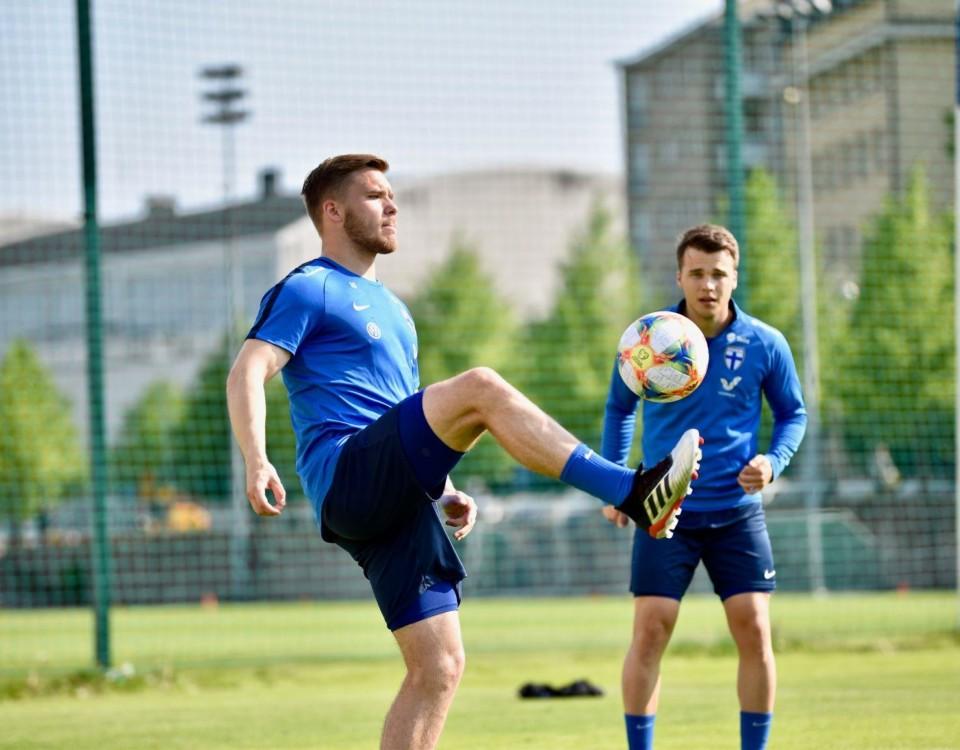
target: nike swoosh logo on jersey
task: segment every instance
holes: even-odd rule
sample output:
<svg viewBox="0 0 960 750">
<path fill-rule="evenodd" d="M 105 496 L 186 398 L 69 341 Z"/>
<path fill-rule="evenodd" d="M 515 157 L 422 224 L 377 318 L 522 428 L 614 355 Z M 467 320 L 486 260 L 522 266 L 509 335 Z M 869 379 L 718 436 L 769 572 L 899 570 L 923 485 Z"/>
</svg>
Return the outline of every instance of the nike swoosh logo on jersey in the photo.
<svg viewBox="0 0 960 750">
<path fill-rule="evenodd" d="M 769 580 L 773 578 L 775 576 L 776 572 L 775 570 L 768 570 L 764 569 L 763 575 L 764 579 Z"/>
<path fill-rule="evenodd" d="M 361 305 L 356 302 L 353 302 L 353 309 L 356 311 L 363 311 L 371 307 L 369 304 Z"/>
</svg>

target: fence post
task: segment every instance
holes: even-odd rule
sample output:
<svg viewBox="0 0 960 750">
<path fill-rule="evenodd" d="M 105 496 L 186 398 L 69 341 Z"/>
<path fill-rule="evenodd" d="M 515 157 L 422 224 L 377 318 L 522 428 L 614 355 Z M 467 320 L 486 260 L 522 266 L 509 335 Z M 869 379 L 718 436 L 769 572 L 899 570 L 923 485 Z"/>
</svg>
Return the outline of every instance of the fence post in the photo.
<svg viewBox="0 0 960 750">
<path fill-rule="evenodd" d="M 109 614 L 111 591 L 111 570 L 106 505 L 107 483 L 104 414 L 104 374 L 103 369 L 99 230 L 97 214 L 97 191 L 92 29 L 90 0 L 76 0 L 82 156 L 82 168 L 86 270 L 86 323 L 88 390 L 90 413 L 90 447 L 93 539 L 91 548 L 94 592 L 95 642 L 96 663 L 103 669 L 111 664 Z"/>
</svg>

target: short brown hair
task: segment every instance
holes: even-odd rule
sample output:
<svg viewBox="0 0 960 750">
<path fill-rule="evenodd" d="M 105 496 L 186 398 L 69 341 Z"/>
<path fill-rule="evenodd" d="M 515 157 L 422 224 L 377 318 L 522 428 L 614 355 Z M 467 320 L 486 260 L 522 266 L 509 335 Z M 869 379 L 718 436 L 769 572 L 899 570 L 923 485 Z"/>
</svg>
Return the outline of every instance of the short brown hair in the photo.
<svg viewBox="0 0 960 750">
<path fill-rule="evenodd" d="M 683 255 L 688 247 L 694 247 L 698 250 L 708 253 L 725 252 L 729 253 L 733 258 L 735 267 L 739 264 L 739 248 L 737 240 L 731 232 L 723 226 L 711 224 L 704 224 L 690 228 L 683 233 L 678 243 L 676 251 L 678 268 L 682 268 Z"/>
<path fill-rule="evenodd" d="M 316 227 L 320 228 L 322 221 L 321 207 L 324 200 L 331 195 L 337 195 L 347 180 L 353 173 L 367 169 L 373 169 L 386 173 L 390 167 L 387 161 L 373 154 L 345 154 L 328 158 L 312 170 L 305 178 L 301 192 L 307 212 Z"/>
</svg>

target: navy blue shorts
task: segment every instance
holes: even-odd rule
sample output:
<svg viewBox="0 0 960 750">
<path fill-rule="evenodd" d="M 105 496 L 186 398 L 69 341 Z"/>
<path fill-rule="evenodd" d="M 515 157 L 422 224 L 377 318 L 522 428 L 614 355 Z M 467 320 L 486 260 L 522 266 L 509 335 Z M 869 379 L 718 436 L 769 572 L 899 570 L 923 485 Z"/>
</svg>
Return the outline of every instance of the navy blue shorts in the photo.
<svg viewBox="0 0 960 750">
<path fill-rule="evenodd" d="M 680 600 L 686 592 L 698 564 L 702 560 L 718 597 L 724 600 L 736 594 L 748 592 L 772 592 L 775 588 L 775 567 L 763 509 L 759 502 L 730 509 L 702 512 L 683 510 L 673 538 L 657 540 L 650 537 L 644 529 L 638 529 L 634 539 L 630 590 L 636 596 L 661 596 Z"/>
<path fill-rule="evenodd" d="M 467 574 L 444 528 L 435 499 L 442 492 L 444 480 L 462 454 L 452 451 L 432 433 L 423 415 L 420 392 L 412 396 L 348 439 L 339 456 L 332 483 L 321 507 L 321 537 L 345 549 L 361 567 L 370 584 L 383 617 L 391 630 L 458 607 L 460 598 L 460 583 Z"/>
</svg>

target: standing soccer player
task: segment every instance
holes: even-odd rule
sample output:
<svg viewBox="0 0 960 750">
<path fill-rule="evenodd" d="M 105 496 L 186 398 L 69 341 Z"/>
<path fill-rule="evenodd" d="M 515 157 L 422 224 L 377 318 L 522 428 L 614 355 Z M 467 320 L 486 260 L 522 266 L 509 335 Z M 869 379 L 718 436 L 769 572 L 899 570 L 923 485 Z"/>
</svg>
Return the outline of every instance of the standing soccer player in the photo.
<svg viewBox="0 0 960 750">
<path fill-rule="evenodd" d="M 694 425 L 704 434 L 703 465 L 705 479 L 686 503 L 671 541 L 658 541 L 639 528 L 635 534 L 632 561 L 631 590 L 635 597 L 633 637 L 623 665 L 622 685 L 629 750 L 650 750 L 660 691 L 660 661 L 678 617 L 680 602 L 701 559 L 724 606 L 728 624 L 739 653 L 738 685 L 742 750 L 760 750 L 766 747 L 774 707 L 776 673 L 770 633 L 769 598 L 775 587 L 775 568 L 760 493 L 786 467 L 801 442 L 806 426 L 806 413 L 794 361 L 788 343 L 779 331 L 743 312 L 731 299 L 736 286 L 739 249 L 735 237 L 723 227 L 703 224 L 684 232 L 676 250 L 678 266 L 677 280 L 684 298 L 673 310 L 687 316 L 700 327 L 708 341 L 710 362 L 704 381 L 692 395 L 671 404 L 643 402 L 643 456 L 655 461 L 668 452 L 672 439 Z M 624 463 L 632 443 L 638 398 L 625 386 L 615 367 L 605 411 L 603 457 Z M 774 423 L 771 445 L 764 454 L 757 450 L 763 396 L 772 408 Z M 629 519 L 614 508 L 604 508 L 604 515 L 621 528 Z"/>
<path fill-rule="evenodd" d="M 346 550 L 363 569 L 385 620 L 397 641 L 408 671 L 383 725 L 381 748 L 416 750 L 435 747 L 462 673 L 464 658 L 458 615 L 461 581 L 467 575 L 442 526 L 438 505 L 459 541 L 473 528 L 477 512 L 473 498 L 455 489 L 448 476 L 463 454 L 488 430 L 506 451 L 526 468 L 561 480 L 614 505 L 655 536 L 669 536 L 700 459 L 699 436 L 693 428 L 682 435 L 660 463 L 646 471 L 634 471 L 605 460 L 583 445 L 489 368 L 473 369 L 419 391 L 416 327 L 405 305 L 376 279 L 376 260 L 397 250 L 397 206 L 386 174 L 388 162 L 370 154 L 330 157 L 307 175 L 302 192 L 307 211 L 323 242 L 323 255 L 296 268 L 265 294 L 255 321 L 226 382 L 230 420 L 246 464 L 246 493 L 253 510 L 261 516 L 278 516 L 285 506 L 285 491 L 265 446 L 265 383 L 282 370 L 297 440 L 297 471 L 313 507 L 322 537 Z"/>
</svg>

